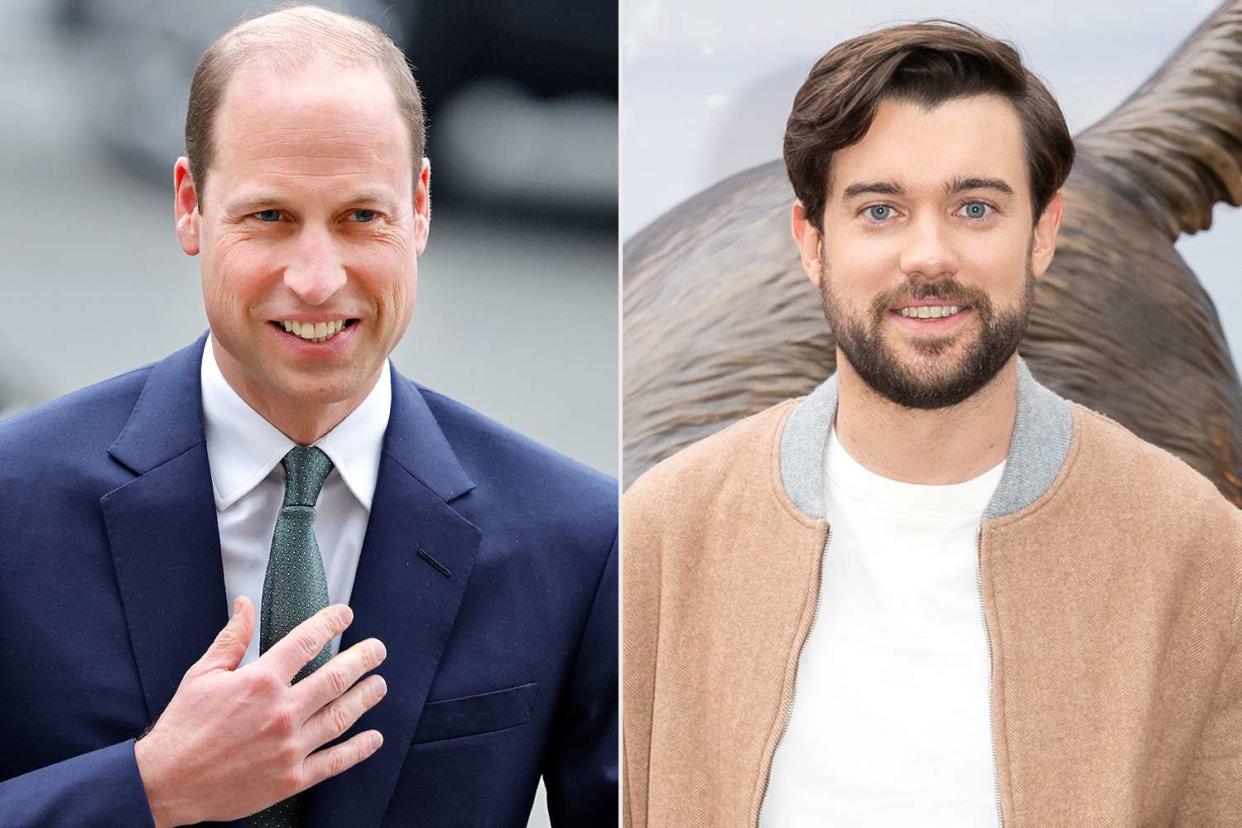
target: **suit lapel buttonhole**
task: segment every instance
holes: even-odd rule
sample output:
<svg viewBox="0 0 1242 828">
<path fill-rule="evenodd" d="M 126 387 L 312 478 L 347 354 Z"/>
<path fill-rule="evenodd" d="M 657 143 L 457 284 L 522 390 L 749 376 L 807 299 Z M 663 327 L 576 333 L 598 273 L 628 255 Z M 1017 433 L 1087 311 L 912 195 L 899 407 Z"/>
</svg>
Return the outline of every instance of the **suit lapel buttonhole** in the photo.
<svg viewBox="0 0 1242 828">
<path fill-rule="evenodd" d="M 442 575 L 448 578 L 452 578 L 452 573 L 450 569 L 432 556 L 422 548 L 420 547 L 418 551 L 418 556 L 424 560 Z"/>
</svg>

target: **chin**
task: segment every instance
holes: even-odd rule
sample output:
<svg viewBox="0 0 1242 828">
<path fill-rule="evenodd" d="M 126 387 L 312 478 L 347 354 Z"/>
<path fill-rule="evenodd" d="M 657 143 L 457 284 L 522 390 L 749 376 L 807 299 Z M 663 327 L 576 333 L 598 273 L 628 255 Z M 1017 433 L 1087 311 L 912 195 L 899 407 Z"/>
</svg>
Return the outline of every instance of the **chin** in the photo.
<svg viewBox="0 0 1242 828">
<path fill-rule="evenodd" d="M 367 386 L 367 378 L 351 374 L 343 376 L 325 376 L 283 377 L 272 385 L 284 399 L 308 406 L 321 406 L 345 402 L 362 396 Z"/>
<path fill-rule="evenodd" d="M 897 340 L 885 339 L 885 349 L 890 359 L 914 375 L 929 374 L 941 375 L 961 370 L 973 343 L 961 337 L 922 338 L 915 340 Z"/>
</svg>

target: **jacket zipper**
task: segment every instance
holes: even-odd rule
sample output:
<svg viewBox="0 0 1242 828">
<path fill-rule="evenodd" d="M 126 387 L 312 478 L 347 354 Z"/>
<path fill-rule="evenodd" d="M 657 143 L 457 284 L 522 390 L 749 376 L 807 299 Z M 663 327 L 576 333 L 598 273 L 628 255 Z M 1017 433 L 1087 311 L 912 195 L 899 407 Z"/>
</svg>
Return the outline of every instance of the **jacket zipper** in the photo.
<svg viewBox="0 0 1242 828">
<path fill-rule="evenodd" d="M 982 587 L 982 526 L 976 534 L 977 560 L 977 570 L 976 575 L 977 591 L 987 646 L 988 660 L 988 716 L 994 787 L 998 824 L 1003 828 L 1004 824 L 1003 810 L 1001 800 L 999 776 L 999 765 L 996 752 L 995 735 L 993 729 L 993 685 L 992 676 L 994 668 L 992 657 L 992 642 L 988 625 Z"/>
<path fill-rule="evenodd" d="M 806 634 L 798 646 L 798 650 L 789 702 L 783 715 L 778 737 L 766 770 L 759 807 L 755 815 L 754 828 L 759 828 L 763 807 L 766 801 L 766 795 L 776 754 L 784 737 L 792 717 L 797 689 L 797 673 L 800 666 L 802 653 L 806 643 L 813 631 L 818 617 L 822 593 L 822 575 L 824 563 L 831 540 L 832 529 L 829 527 L 825 542 L 820 552 L 819 560 L 816 570 L 816 593 L 810 622 Z"/>
</svg>

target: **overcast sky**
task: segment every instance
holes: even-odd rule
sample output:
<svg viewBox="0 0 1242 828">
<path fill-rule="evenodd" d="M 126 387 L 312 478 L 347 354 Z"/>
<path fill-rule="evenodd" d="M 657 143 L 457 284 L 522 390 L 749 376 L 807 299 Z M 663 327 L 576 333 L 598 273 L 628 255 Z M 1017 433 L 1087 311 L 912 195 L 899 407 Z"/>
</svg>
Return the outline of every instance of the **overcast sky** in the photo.
<svg viewBox="0 0 1242 828">
<path fill-rule="evenodd" d="M 813 62 L 833 44 L 887 23 L 935 17 L 964 21 L 1016 44 L 1030 67 L 1046 81 L 1061 105 L 1073 134 L 1099 120 L 1142 83 L 1217 4 L 1208 0 L 1155 0 L 1002 3 L 956 0 L 935 3 L 904 0 L 862 4 L 784 0 L 628 0 L 622 5 L 621 192 L 623 238 L 628 238 L 672 206 L 733 173 L 779 157 L 785 120 L 794 94 Z M 1237 278 L 1236 262 L 1242 237 L 1242 210 L 1218 204 L 1212 230 L 1182 239 L 1177 246 L 1216 302 L 1236 364 L 1242 363 L 1242 281 Z"/>
</svg>

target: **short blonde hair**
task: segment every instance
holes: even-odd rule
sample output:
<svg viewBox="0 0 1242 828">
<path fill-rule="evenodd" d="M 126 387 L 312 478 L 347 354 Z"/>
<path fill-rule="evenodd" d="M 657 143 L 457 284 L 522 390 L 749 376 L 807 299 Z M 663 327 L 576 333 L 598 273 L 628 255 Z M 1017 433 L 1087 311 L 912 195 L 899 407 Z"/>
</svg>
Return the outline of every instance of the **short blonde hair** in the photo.
<svg viewBox="0 0 1242 828">
<path fill-rule="evenodd" d="M 279 71 L 299 68 L 322 56 L 348 67 L 372 65 L 380 69 L 388 80 L 408 129 L 414 172 L 417 176 L 426 147 L 422 98 L 405 55 L 381 29 L 369 22 L 318 6 L 292 6 L 238 23 L 218 38 L 205 50 L 192 79 L 185 128 L 186 148 L 201 207 L 207 174 L 214 157 L 213 126 L 227 83 L 240 65 L 261 55 Z"/>
</svg>

